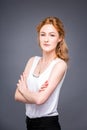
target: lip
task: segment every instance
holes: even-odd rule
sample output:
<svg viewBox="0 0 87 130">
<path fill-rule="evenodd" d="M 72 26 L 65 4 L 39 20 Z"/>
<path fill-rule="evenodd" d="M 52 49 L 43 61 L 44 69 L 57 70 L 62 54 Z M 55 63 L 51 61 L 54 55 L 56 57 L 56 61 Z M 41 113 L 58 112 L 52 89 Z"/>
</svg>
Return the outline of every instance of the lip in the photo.
<svg viewBox="0 0 87 130">
<path fill-rule="evenodd" d="M 44 46 L 51 46 L 49 44 L 45 43 Z"/>
</svg>

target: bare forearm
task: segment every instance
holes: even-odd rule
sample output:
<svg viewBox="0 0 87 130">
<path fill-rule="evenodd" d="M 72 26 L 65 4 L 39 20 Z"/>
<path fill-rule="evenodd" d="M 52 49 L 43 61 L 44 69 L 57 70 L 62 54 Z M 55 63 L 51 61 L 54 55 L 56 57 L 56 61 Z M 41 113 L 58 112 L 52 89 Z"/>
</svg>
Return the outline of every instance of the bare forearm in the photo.
<svg viewBox="0 0 87 130">
<path fill-rule="evenodd" d="M 14 95 L 15 100 L 20 102 L 27 103 L 28 103 L 28 99 L 27 101 L 26 98 L 17 90 L 19 89 L 16 89 L 15 96 Z"/>
<path fill-rule="evenodd" d="M 18 96 L 17 97 L 17 98 L 20 102 L 20 99 L 21 99 L 23 100 L 21 101 L 27 102 L 31 104 L 42 104 L 43 103 L 42 99 L 44 99 L 44 96 L 42 91 L 44 90 L 42 89 L 39 90 L 41 91 L 33 92 L 27 87 L 25 76 L 26 75 L 21 75 L 21 77 L 17 84 L 18 89 L 19 93 L 20 94 L 22 95 Z M 47 82 L 46 82 L 40 87 L 45 88 L 46 88 L 47 84 Z M 19 98 L 21 97 L 20 96 L 24 96 L 23 97 Z M 25 99 L 23 99 L 21 98 L 23 98 Z"/>
<path fill-rule="evenodd" d="M 38 92 L 32 92 L 27 89 L 24 93 L 23 91 L 22 94 L 26 101 L 31 104 L 37 104 L 38 98 L 38 94 L 39 96 Z"/>
<path fill-rule="evenodd" d="M 40 91 L 34 92 L 30 91 L 28 88 L 24 91 L 22 91 L 22 94 L 28 102 L 28 103 L 33 104 L 37 104 L 38 105 L 43 104 L 47 99 L 48 94 L 49 95 L 47 91 Z"/>
</svg>

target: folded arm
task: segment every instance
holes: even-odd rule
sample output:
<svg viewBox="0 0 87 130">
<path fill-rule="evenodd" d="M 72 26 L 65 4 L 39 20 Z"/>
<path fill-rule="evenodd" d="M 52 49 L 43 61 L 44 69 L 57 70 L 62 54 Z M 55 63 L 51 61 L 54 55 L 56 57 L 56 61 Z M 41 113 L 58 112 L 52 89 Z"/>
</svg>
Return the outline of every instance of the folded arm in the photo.
<svg viewBox="0 0 87 130">
<path fill-rule="evenodd" d="M 67 68 L 67 66 L 65 62 L 64 61 L 60 61 L 60 63 L 57 63 L 54 67 L 48 80 L 47 85 L 44 83 L 41 90 L 45 90 L 44 91 L 32 92 L 28 89 L 27 85 L 26 85 L 24 76 L 21 76 L 21 78 L 18 84 L 17 83 L 18 88 L 17 88 L 19 93 L 20 93 L 22 97 L 21 96 L 22 102 L 24 102 L 36 104 L 42 104 L 47 101 L 47 100 L 55 89 L 56 87 L 60 82 L 63 77 L 64 74 Z"/>
</svg>

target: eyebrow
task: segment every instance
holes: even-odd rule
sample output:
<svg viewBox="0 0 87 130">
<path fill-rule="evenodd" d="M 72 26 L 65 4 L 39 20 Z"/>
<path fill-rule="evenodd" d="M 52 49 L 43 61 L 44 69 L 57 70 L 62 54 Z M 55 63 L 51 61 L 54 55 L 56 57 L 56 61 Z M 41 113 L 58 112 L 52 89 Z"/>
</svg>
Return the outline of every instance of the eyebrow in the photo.
<svg viewBox="0 0 87 130">
<path fill-rule="evenodd" d="M 55 34 L 55 32 L 48 32 L 51 33 Z M 45 32 L 39 32 L 42 33 L 47 33 Z"/>
</svg>

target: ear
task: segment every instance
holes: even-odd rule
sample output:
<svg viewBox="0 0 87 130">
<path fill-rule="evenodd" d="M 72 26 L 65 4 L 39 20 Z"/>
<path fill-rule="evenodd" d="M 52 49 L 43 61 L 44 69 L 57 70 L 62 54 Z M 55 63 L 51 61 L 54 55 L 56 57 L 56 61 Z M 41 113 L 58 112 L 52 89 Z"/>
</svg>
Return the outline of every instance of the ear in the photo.
<svg viewBox="0 0 87 130">
<path fill-rule="evenodd" d="M 63 41 L 62 40 L 62 37 L 60 37 L 58 41 L 59 42 Z"/>
</svg>

